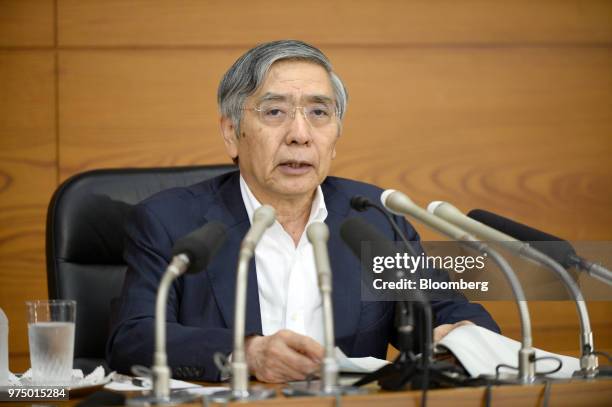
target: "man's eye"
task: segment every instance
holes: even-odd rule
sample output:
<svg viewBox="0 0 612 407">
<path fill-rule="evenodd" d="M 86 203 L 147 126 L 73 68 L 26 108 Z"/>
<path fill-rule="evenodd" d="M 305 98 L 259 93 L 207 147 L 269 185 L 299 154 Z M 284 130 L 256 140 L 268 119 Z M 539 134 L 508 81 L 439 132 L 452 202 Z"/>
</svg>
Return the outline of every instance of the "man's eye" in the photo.
<svg viewBox="0 0 612 407">
<path fill-rule="evenodd" d="M 324 118 L 330 116 L 330 111 L 328 108 L 322 107 L 313 107 L 309 109 L 308 109 L 310 113 L 309 114 L 314 117 L 317 118 Z"/>
<path fill-rule="evenodd" d="M 285 115 L 285 111 L 283 109 L 274 107 L 276 108 L 268 108 L 264 110 L 264 113 L 266 117 L 281 117 Z"/>
</svg>

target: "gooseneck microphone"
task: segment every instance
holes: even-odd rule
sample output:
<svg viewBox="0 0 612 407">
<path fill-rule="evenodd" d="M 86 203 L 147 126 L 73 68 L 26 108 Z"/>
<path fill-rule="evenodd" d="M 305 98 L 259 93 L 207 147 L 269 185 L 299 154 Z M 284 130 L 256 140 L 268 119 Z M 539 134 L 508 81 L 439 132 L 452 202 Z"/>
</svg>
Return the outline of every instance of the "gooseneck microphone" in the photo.
<svg viewBox="0 0 612 407">
<path fill-rule="evenodd" d="M 265 399 L 274 397 L 274 389 L 249 389 L 249 376 L 245 350 L 246 303 L 249 263 L 254 255 L 256 247 L 265 232 L 275 221 L 275 209 L 268 205 L 262 205 L 254 211 L 251 227 L 243 239 L 240 248 L 237 267 L 234 321 L 234 342 L 231 365 L 231 390 L 217 392 L 211 395 L 211 400 L 217 403 L 238 400 L 244 401 Z"/>
<path fill-rule="evenodd" d="M 580 340 L 581 346 L 581 356 L 580 361 L 582 372 L 576 372 L 587 376 L 594 376 L 597 371 L 597 360 L 593 353 L 593 340 L 588 312 L 584 299 L 577 285 L 565 269 L 552 258 L 530 246 L 529 244 L 521 242 L 513 237 L 501 232 L 465 215 L 455 207 L 446 202 L 434 201 L 428 207 L 429 212 L 446 220 L 474 234 L 487 241 L 498 242 L 505 248 L 515 254 L 531 259 L 555 272 L 565 285 L 576 304 L 580 320 L 581 332 Z"/>
<path fill-rule="evenodd" d="M 185 273 L 196 273 L 204 270 L 226 239 L 226 228 L 222 223 L 214 221 L 206 224 L 200 228 L 177 241 L 173 247 L 172 252 L 173 257 L 162 278 L 157 291 L 155 321 L 155 349 L 152 369 L 153 389 L 152 395 L 147 395 L 129 399 L 127 404 L 175 404 L 189 401 L 196 398 L 184 392 L 170 394 L 170 370 L 167 364 L 166 343 L 166 312 L 168 291 L 173 281 Z"/>
<path fill-rule="evenodd" d="M 404 216 L 411 216 L 433 229 L 443 234 L 467 247 L 482 253 L 486 253 L 498 266 L 503 273 L 511 288 L 517 304 L 521 323 L 521 347 L 518 354 L 518 381 L 522 383 L 530 383 L 535 381 L 535 351 L 532 346 L 532 336 L 531 325 L 528 307 L 525 295 L 519 280 L 507 261 L 496 251 L 463 230 L 441 218 L 431 214 L 417 205 L 407 196 L 401 192 L 393 190 L 385 190 L 381 196 L 381 202 L 386 209 L 393 213 Z"/>
<path fill-rule="evenodd" d="M 506 234 L 521 241 L 530 242 L 530 245 L 547 255 L 567 269 L 572 267 L 576 267 L 593 277 L 609 285 L 612 285 L 612 271 L 599 264 L 590 261 L 584 258 L 580 257 L 570 243 L 560 238 L 488 211 L 479 209 L 474 209 L 467 214 L 467 216 L 490 227 Z M 538 242 L 556 242 L 553 244 L 546 243 L 541 244 Z"/>
<path fill-rule="evenodd" d="M 350 206 L 357 211 L 362 212 L 372 208 L 378 211 L 384 215 L 387 219 L 389 223 L 394 230 L 396 234 L 402 241 L 406 249 L 412 256 L 417 257 L 419 255 L 414 248 L 406 238 L 390 214 L 378 205 L 373 203 L 366 197 L 360 195 L 356 195 L 351 198 L 350 202 Z"/>
<path fill-rule="evenodd" d="M 415 331 L 414 304 L 410 301 L 397 301 L 396 320 L 396 325 L 398 330 L 400 351 L 405 352 L 412 352 L 414 349 L 413 335 Z M 350 201 L 350 206 L 355 210 L 359 212 L 364 212 L 371 208 L 374 209 L 384 215 L 396 234 L 402 241 L 406 250 L 414 257 L 418 257 L 419 255 L 413 246 L 408 240 L 390 214 L 380 206 L 372 202 L 369 198 L 359 195 L 354 195 Z M 356 236 L 360 233 L 366 233 L 365 238 L 373 239 L 375 238 L 382 239 L 381 235 L 365 222 L 352 221 L 346 224 L 355 229 Z M 430 316 L 431 312 L 429 300 L 419 289 L 415 294 L 422 306 L 429 309 L 423 312 Z M 357 256 L 359 256 L 357 249 L 357 241 L 353 242 L 350 236 L 346 234 L 346 238 L 350 241 L 345 240 Z M 431 328 L 432 322 L 427 320 L 426 324 Z"/>
<path fill-rule="evenodd" d="M 376 253 L 385 257 L 394 257 L 395 253 L 385 244 L 389 241 L 371 225 L 359 217 L 356 217 L 345 220 L 341 227 L 340 233 L 343 240 L 357 258 L 361 259 L 362 242 L 368 242 L 376 244 L 379 249 L 385 253 Z M 424 316 L 424 345 L 422 351 L 423 354 L 422 361 L 426 367 L 433 355 L 432 333 L 433 331 L 432 324 L 432 314 L 429 302 L 425 295 L 422 291 L 418 289 L 414 291 L 414 298 L 421 304 Z M 412 330 L 415 326 L 408 326 L 408 324 L 403 324 L 399 327 Z M 400 310 L 402 313 L 401 318 L 409 316 L 403 315 L 406 311 L 405 306 Z M 402 351 L 412 351 L 412 349 L 399 349 Z"/>
<path fill-rule="evenodd" d="M 338 378 L 339 368 L 335 356 L 334 324 L 333 317 L 333 308 L 331 295 L 332 289 L 332 274 L 327 245 L 329 237 L 329 230 L 326 224 L 322 222 L 313 222 L 307 229 L 307 237 L 313 247 L 314 257 L 317 274 L 319 288 L 322 300 L 325 357 L 324 357 L 321 375 L 322 379 L 322 393 L 327 394 L 336 394 L 338 389 Z"/>
</svg>

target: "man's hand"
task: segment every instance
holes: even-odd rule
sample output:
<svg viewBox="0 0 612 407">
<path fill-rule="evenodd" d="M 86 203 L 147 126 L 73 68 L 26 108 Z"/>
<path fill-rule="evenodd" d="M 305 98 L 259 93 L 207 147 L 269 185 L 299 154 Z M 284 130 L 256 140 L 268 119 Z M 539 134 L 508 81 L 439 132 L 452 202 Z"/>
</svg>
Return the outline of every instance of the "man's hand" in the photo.
<svg viewBox="0 0 612 407">
<path fill-rule="evenodd" d="M 273 383 L 281 383 L 294 380 L 304 380 L 308 374 L 317 372 L 319 368 L 324 355 L 324 349 L 320 344 L 310 337 L 298 334 L 289 330 L 281 330 L 271 336 L 255 336 L 247 338 L 245 342 L 246 359 L 250 371 L 259 381 Z"/>
<path fill-rule="evenodd" d="M 438 342 L 451 331 L 456 328 L 460 326 L 467 325 L 473 325 L 473 322 L 468 320 L 464 320 L 453 324 L 443 324 L 436 327 L 433 331 L 433 335 L 434 343 Z"/>
</svg>

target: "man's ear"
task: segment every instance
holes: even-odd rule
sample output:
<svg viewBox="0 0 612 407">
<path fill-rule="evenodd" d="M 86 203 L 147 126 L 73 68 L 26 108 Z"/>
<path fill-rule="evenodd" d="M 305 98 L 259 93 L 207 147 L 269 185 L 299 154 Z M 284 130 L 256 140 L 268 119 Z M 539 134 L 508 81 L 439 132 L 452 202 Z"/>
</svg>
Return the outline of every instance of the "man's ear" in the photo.
<svg viewBox="0 0 612 407">
<path fill-rule="evenodd" d="M 238 155 L 238 141 L 235 132 L 235 127 L 232 120 L 228 117 L 222 116 L 220 120 L 220 127 L 226 150 L 231 159 L 235 159 Z"/>
</svg>

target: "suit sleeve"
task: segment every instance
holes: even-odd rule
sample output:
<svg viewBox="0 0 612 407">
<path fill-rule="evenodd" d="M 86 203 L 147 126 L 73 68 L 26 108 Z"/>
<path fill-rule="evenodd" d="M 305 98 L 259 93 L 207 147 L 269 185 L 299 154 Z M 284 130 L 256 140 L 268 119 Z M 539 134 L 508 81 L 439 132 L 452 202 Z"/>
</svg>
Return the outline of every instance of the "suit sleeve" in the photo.
<svg viewBox="0 0 612 407">
<path fill-rule="evenodd" d="M 128 267 L 121 295 L 111 318 L 111 331 L 106 350 L 107 360 L 112 369 L 129 374 L 131 366 L 138 365 L 151 366 L 154 352 L 154 337 L 155 305 L 158 285 L 170 259 L 173 240 L 162 223 L 150 209 L 143 205 L 137 205 L 129 217 L 126 227 L 126 236 L 124 257 Z M 168 296 L 166 324 L 168 362 L 174 378 L 213 381 L 220 381 L 220 373 L 213 361 L 213 355 L 218 352 L 228 355 L 232 349 L 232 333 L 230 329 L 218 327 L 203 328 L 183 325 L 177 320 L 183 281 L 181 277 L 173 283 Z"/>
</svg>

